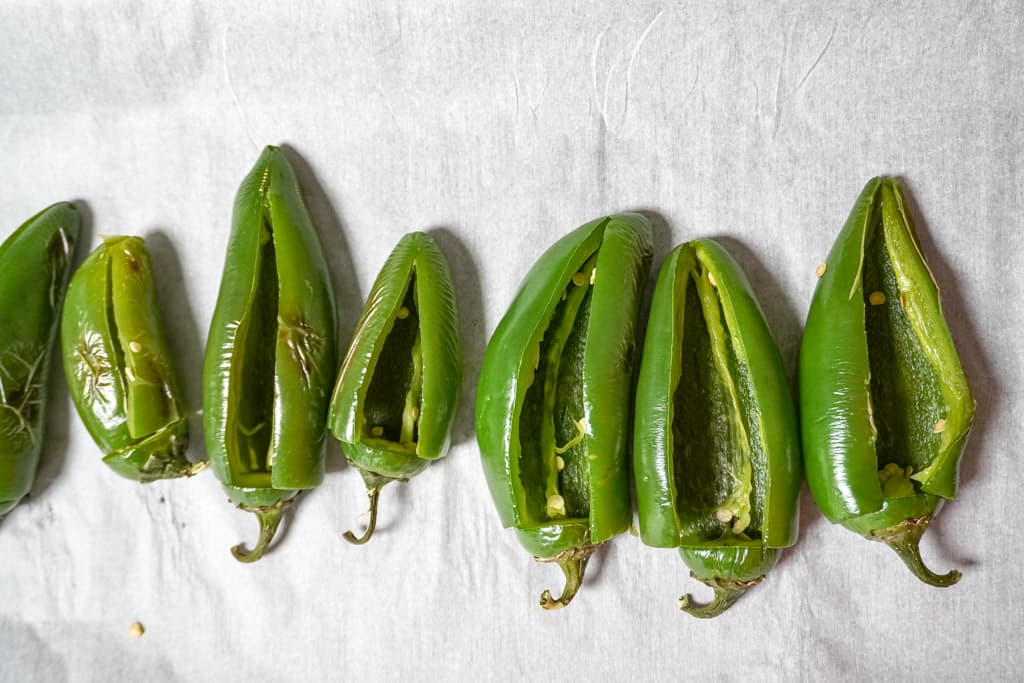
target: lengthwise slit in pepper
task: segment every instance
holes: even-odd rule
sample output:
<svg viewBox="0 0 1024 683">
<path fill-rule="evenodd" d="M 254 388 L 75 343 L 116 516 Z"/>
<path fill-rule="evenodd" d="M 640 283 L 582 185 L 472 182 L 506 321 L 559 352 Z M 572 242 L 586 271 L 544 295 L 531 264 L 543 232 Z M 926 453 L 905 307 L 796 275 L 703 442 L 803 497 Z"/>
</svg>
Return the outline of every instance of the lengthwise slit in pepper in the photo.
<svg viewBox="0 0 1024 683">
<path fill-rule="evenodd" d="M 48 207 L 28 220 L 0 245 L 0 520 L 32 489 L 42 449 L 48 399 L 47 384 L 53 348 L 58 332 L 61 308 L 72 267 L 72 255 L 80 232 L 81 216 L 72 204 L 63 202 Z"/>
<path fill-rule="evenodd" d="M 714 589 L 714 599 L 706 605 L 693 605 L 689 595 L 680 599 L 680 608 L 697 617 L 714 617 L 730 607 L 748 588 L 762 581 L 784 548 L 796 543 L 798 500 L 801 472 L 796 412 L 780 355 L 748 280 L 728 253 L 712 240 L 701 240 L 680 245 L 664 260 L 653 296 L 636 394 L 634 464 L 641 539 L 650 546 L 677 548 L 696 578 Z"/>
<path fill-rule="evenodd" d="M 488 344 L 482 366 L 476 405 L 476 430 L 486 479 L 503 525 L 515 527 L 520 543 L 539 560 L 559 564 L 567 583 L 558 599 L 545 590 L 540 605 L 549 610 L 567 605 L 580 587 L 589 557 L 602 543 L 629 528 L 632 516 L 628 476 L 629 433 L 639 302 L 651 262 L 651 229 L 646 217 L 624 213 L 587 223 L 553 245 L 535 264 Z"/>
<path fill-rule="evenodd" d="M 262 557 L 278 527 L 283 509 L 293 501 L 298 491 L 318 486 L 324 477 L 324 442 L 329 394 L 337 368 L 335 298 L 321 245 L 301 196 L 294 171 L 279 148 L 267 147 L 239 190 L 234 206 L 233 223 L 216 310 L 211 324 L 204 366 L 204 430 L 211 467 L 235 505 L 258 516 L 261 536 L 252 551 L 240 545 L 231 549 L 237 560 L 250 563 Z"/>
<path fill-rule="evenodd" d="M 974 402 L 942 311 L 938 289 L 923 255 L 899 185 L 893 178 L 875 178 L 866 185 L 826 261 L 817 267 L 819 282 L 810 306 L 800 356 L 800 403 L 805 464 L 809 488 L 824 515 L 832 522 L 890 546 L 919 579 L 934 586 L 950 586 L 960 579 L 958 570 L 939 576 L 924 564 L 919 547 L 921 536 L 945 500 L 956 497 L 959 463 L 973 419 Z"/>
<path fill-rule="evenodd" d="M 142 237 L 109 237 L 86 259 L 71 281 L 62 320 L 62 347 L 66 380 L 77 412 L 104 455 L 103 460 L 116 474 L 143 483 L 169 478 L 191 476 L 206 467 L 206 462 L 192 463 L 185 458 L 188 445 L 187 417 L 181 401 L 177 381 L 157 310 L 154 281 L 149 255 Z"/>
<path fill-rule="evenodd" d="M 343 537 L 357 545 L 367 542 L 375 529 L 380 489 L 391 481 L 405 481 L 422 471 L 431 461 L 443 457 L 448 451 L 462 377 L 461 344 L 455 295 L 447 260 L 429 235 L 415 231 L 403 237 L 385 262 L 369 295 L 352 342 L 341 368 L 331 403 L 329 423 L 331 432 L 340 440 L 348 461 L 362 474 L 370 502 L 370 517 L 366 530 L 359 537 L 348 531 Z"/>
</svg>

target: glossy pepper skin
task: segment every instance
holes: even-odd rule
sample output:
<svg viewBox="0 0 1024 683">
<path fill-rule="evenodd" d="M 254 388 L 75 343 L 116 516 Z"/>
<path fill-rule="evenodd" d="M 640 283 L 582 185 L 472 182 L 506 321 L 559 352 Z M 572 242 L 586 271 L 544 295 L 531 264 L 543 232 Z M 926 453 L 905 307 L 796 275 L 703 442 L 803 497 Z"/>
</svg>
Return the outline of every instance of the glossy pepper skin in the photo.
<svg viewBox="0 0 1024 683">
<path fill-rule="evenodd" d="M 72 204 L 64 202 L 50 206 L 28 220 L 0 245 L 0 520 L 30 491 L 34 481 L 41 453 L 47 401 L 46 385 L 64 297 L 72 266 L 72 255 L 80 231 L 81 217 Z"/>
<path fill-rule="evenodd" d="M 782 548 L 795 544 L 798 532 L 798 498 L 801 470 L 796 412 L 780 355 L 749 282 L 734 259 L 713 240 L 699 240 L 678 246 L 664 259 L 652 301 L 637 387 L 634 441 L 634 467 L 641 539 L 650 546 L 678 548 L 694 577 L 715 589 L 714 601 L 704 606 L 692 605 L 689 595 L 680 599 L 680 608 L 698 617 L 715 617 L 734 603 L 749 587 L 760 582 L 775 564 Z"/>
<path fill-rule="evenodd" d="M 557 562 L 566 575 L 566 586 L 558 600 L 545 590 L 540 605 L 549 610 L 567 605 L 581 585 L 588 557 L 604 542 L 628 528 L 632 519 L 628 472 L 631 402 L 636 354 L 639 303 L 651 262 L 651 228 L 645 216 L 624 213 L 589 222 L 556 242 L 533 266 L 486 348 L 477 392 L 476 429 L 485 475 L 503 526 L 515 528 L 521 544 L 541 561 Z"/>
<path fill-rule="evenodd" d="M 394 480 L 405 481 L 422 471 L 431 461 L 443 457 L 448 451 L 462 377 L 461 343 L 455 293 L 447 261 L 433 239 L 423 232 L 405 234 L 387 259 L 370 292 L 336 384 L 330 406 L 329 429 L 340 441 L 348 460 L 363 476 L 370 502 L 370 522 L 361 537 L 346 531 L 345 538 L 358 545 L 367 542 L 374 532 L 380 488 Z"/>
<path fill-rule="evenodd" d="M 239 561 L 250 562 L 260 559 L 276 531 L 283 510 L 300 490 L 318 487 L 324 477 L 324 442 L 329 394 L 337 368 L 335 298 L 322 248 L 299 190 L 294 171 L 279 148 L 267 147 L 240 187 L 234 204 L 233 223 L 217 304 L 209 333 L 203 372 L 205 440 L 211 466 L 234 504 L 259 516 L 261 531 L 258 543 L 251 551 L 237 545 L 231 550 Z"/>
<path fill-rule="evenodd" d="M 142 483 L 192 475 L 207 465 L 187 461 L 188 427 L 175 374 L 158 313 L 151 262 L 143 240 L 138 237 L 109 237 L 81 265 L 70 283 L 62 318 L 61 335 L 65 373 L 72 400 L 85 426 L 104 454 L 103 461 L 119 475 Z"/>
<path fill-rule="evenodd" d="M 956 496 L 959 461 L 973 420 L 974 402 L 943 314 L 938 289 L 923 255 L 899 185 L 893 178 L 875 178 L 866 185 L 829 255 L 817 271 L 820 279 L 809 310 L 800 356 L 800 403 L 805 464 L 809 488 L 825 517 L 869 538 L 889 544 L 919 579 L 936 586 L 951 586 L 961 575 L 955 570 L 940 576 L 925 567 L 918 546 L 922 534 L 944 500 Z"/>
</svg>

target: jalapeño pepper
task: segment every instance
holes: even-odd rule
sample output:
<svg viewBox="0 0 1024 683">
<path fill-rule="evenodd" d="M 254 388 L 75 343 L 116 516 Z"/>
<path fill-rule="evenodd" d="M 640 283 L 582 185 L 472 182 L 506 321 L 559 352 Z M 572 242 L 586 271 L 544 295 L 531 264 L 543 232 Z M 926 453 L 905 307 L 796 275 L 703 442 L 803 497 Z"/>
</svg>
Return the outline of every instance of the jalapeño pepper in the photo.
<svg viewBox="0 0 1024 683">
<path fill-rule="evenodd" d="M 749 587 L 762 581 L 779 557 L 780 549 L 793 545 L 797 537 L 797 500 L 801 476 L 798 433 L 795 408 L 779 353 L 754 294 L 739 265 L 716 242 L 702 239 L 678 246 L 664 261 L 654 291 L 637 388 L 634 463 L 641 538 L 647 545 L 678 548 L 694 577 L 715 589 L 714 601 L 704 606 L 693 606 L 688 595 L 680 599 L 680 608 L 698 617 L 715 617 L 736 601 Z"/>
<path fill-rule="evenodd" d="M 205 462 L 193 464 L 185 458 L 188 442 L 187 416 L 181 402 L 177 382 L 156 307 L 155 290 L 150 259 L 143 240 L 138 237 L 108 237 L 81 265 L 71 282 L 63 315 L 61 333 L 65 373 L 73 403 L 88 430 L 105 455 L 103 461 L 119 475 L 144 483 L 159 479 L 191 476 L 206 466 Z"/>
<path fill-rule="evenodd" d="M 241 186 L 235 201 L 232 230 L 216 309 L 211 324 L 204 365 L 204 432 L 211 467 L 235 505 L 258 516 L 261 530 L 258 544 L 250 551 L 239 545 L 231 549 L 236 558 L 247 563 L 260 559 L 272 539 L 284 508 L 291 503 L 298 491 L 319 486 L 324 476 L 323 450 L 329 394 L 336 370 L 336 316 L 334 295 L 321 245 L 301 196 L 294 171 L 279 148 L 267 147 Z"/>
<path fill-rule="evenodd" d="M 943 502 L 956 495 L 959 462 L 973 418 L 974 402 L 943 314 L 938 289 L 926 262 L 898 183 L 890 178 L 875 178 L 866 185 L 828 257 L 816 270 L 820 278 L 809 311 L 800 354 L 800 397 L 803 443 L 808 484 L 818 505 L 829 520 L 892 547 L 918 578 L 934 586 L 952 586 L 961 576 L 957 570 L 940 576 L 924 566 L 918 541 Z"/>
<path fill-rule="evenodd" d="M 461 385 L 461 344 L 455 294 L 447 261 L 433 239 L 423 232 L 413 232 L 403 237 L 387 259 L 372 288 L 339 375 L 331 403 L 329 428 L 341 442 L 348 461 L 362 474 L 370 502 L 370 517 L 366 530 L 359 538 L 347 531 L 344 538 L 359 545 L 370 539 L 376 525 L 378 497 L 382 487 L 393 480 L 405 481 L 447 453 Z"/>
<path fill-rule="evenodd" d="M 580 588 L 588 558 L 601 544 L 629 527 L 631 514 L 627 461 L 639 302 L 651 261 L 651 228 L 645 216 L 624 213 L 587 223 L 557 242 L 535 264 L 489 342 L 483 360 L 476 405 L 476 429 L 486 479 L 503 525 L 516 528 L 520 543 L 540 561 L 557 562 L 566 576 L 566 585 L 559 599 L 544 591 L 540 605 L 548 610 L 566 605 Z"/>
<path fill-rule="evenodd" d="M 0 520 L 31 490 L 37 470 L 42 446 L 47 402 L 47 383 L 53 346 L 57 335 L 61 308 L 71 269 L 71 257 L 80 231 L 81 215 L 69 202 L 50 206 L 28 220 L 0 245 Z"/>
</svg>

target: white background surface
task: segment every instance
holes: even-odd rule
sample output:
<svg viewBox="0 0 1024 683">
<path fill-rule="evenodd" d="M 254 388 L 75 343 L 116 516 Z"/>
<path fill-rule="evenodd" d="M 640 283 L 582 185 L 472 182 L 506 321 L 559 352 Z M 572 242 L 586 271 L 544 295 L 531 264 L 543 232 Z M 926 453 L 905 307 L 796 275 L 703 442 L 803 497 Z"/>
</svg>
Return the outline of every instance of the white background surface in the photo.
<svg viewBox="0 0 1024 683">
<path fill-rule="evenodd" d="M 141 487 L 109 472 L 69 405 L 62 379 L 55 380 L 46 451 L 33 493 L 0 525 L 0 680 L 315 680 L 352 674 L 357 680 L 446 678 L 626 680 L 1019 680 L 1024 674 L 1020 516 L 1024 487 L 1020 454 L 1021 404 L 1022 94 L 1024 10 L 1016 2 L 790 3 L 622 3 L 478 3 L 178 3 L 13 3 L 0 8 L 0 239 L 49 202 L 77 198 L 86 209 L 90 250 L 102 233 L 147 235 L 160 283 L 160 301 L 190 402 L 198 409 L 203 347 L 223 262 L 234 192 L 266 143 L 288 144 L 333 270 L 346 343 L 373 278 L 393 244 L 410 228 L 434 228 L 455 270 L 465 343 L 466 379 L 454 450 L 410 484 L 389 486 L 382 495 L 380 528 L 370 545 L 354 548 L 338 538 L 366 507 L 362 481 L 331 445 L 328 479 L 296 505 L 272 553 L 252 567 L 235 562 L 227 548 L 256 536 L 255 519 L 229 506 L 212 474 Z M 804 493 L 801 541 L 760 586 L 717 621 L 699 621 L 677 612 L 675 598 L 696 587 L 675 552 L 648 548 L 629 535 L 617 538 L 592 562 L 585 586 L 568 610 L 545 614 L 536 605 L 542 588 L 562 586 L 557 568 L 536 565 L 498 521 L 484 483 L 472 431 L 472 400 L 483 347 L 529 266 L 557 236 L 605 212 L 642 209 L 657 214 L 656 265 L 674 243 L 698 237 L 720 237 L 752 279 L 792 372 L 815 273 L 864 183 L 878 173 L 904 178 L 978 405 L 975 428 L 964 458 L 960 499 L 945 508 L 922 544 L 935 569 L 962 568 L 965 578 L 949 591 L 920 585 L 889 550 L 826 522 Z M 139 641 L 127 634 L 136 619 L 147 627 Z M 203 452 L 197 419 L 192 457 Z"/>
</svg>

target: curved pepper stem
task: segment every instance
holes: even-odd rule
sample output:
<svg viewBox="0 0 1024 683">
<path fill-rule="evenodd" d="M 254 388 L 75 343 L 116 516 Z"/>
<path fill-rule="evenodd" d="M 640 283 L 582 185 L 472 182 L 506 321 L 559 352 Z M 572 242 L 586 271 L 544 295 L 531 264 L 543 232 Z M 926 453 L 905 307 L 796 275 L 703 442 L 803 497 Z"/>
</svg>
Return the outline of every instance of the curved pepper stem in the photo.
<svg viewBox="0 0 1024 683">
<path fill-rule="evenodd" d="M 931 514 L 918 518 L 905 520 L 891 527 L 874 531 L 867 535 L 869 539 L 883 542 L 895 551 L 915 576 L 926 584 L 938 587 L 949 587 L 957 583 L 961 577 L 961 572 L 954 569 L 943 575 L 936 574 L 926 566 L 920 553 L 919 541 L 932 520 Z"/>
<path fill-rule="evenodd" d="M 702 578 L 691 572 L 691 577 L 700 581 L 714 590 L 714 596 L 711 602 L 701 605 L 694 604 L 689 594 L 683 595 L 679 600 L 680 610 L 699 618 L 712 618 L 721 614 L 734 604 L 749 588 L 763 581 L 765 575 L 749 581 L 741 581 L 729 579 Z"/>
<path fill-rule="evenodd" d="M 395 480 L 393 478 L 380 475 L 358 468 L 364 480 L 366 487 L 369 503 L 369 509 L 370 519 L 362 535 L 357 537 L 352 531 L 347 531 L 343 534 L 343 538 L 354 545 L 361 545 L 369 541 L 375 530 L 377 519 L 379 495 L 382 488 L 388 483 Z"/>
<path fill-rule="evenodd" d="M 551 558 L 534 558 L 539 562 L 558 564 L 565 576 L 566 582 L 558 599 L 553 598 L 550 590 L 544 590 L 540 599 L 540 606 L 546 610 L 556 610 L 568 605 L 581 587 L 585 572 L 590 557 L 602 544 L 598 544 L 579 548 L 573 548 L 563 552 Z"/>
<path fill-rule="evenodd" d="M 376 524 L 380 489 L 377 487 L 367 488 L 369 503 L 369 511 L 370 517 L 366 528 L 361 536 L 357 537 L 351 530 L 344 532 L 343 538 L 354 545 L 361 545 L 366 543 L 371 537 L 374 532 Z"/>
<path fill-rule="evenodd" d="M 257 544 L 252 550 L 248 550 L 244 544 L 239 544 L 231 548 L 232 555 L 239 561 L 245 563 L 251 563 L 261 559 L 271 542 L 279 526 L 283 512 L 296 498 L 292 497 L 278 502 L 270 506 L 256 506 L 238 505 L 240 509 L 256 514 L 260 525 L 260 534 Z"/>
</svg>

